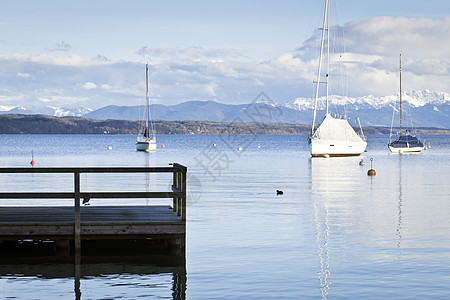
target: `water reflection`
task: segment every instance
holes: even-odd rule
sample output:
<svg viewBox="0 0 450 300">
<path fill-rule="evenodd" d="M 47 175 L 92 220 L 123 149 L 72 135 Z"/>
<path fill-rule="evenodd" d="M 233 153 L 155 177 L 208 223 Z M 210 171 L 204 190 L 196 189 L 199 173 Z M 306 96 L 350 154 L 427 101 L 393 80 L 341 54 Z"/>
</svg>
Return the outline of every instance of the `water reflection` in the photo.
<svg viewBox="0 0 450 300">
<path fill-rule="evenodd" d="M 323 201 L 318 200 L 314 201 L 313 199 L 314 216 L 314 220 L 316 227 L 316 237 L 315 242 L 317 246 L 317 251 L 319 259 L 320 269 L 317 274 L 320 283 L 320 287 L 322 299 L 327 299 L 328 291 L 330 287 L 330 282 L 328 282 L 328 277 L 331 271 L 330 260 L 330 250 L 328 242 L 329 240 L 329 231 L 328 218 L 329 214 L 327 204 Z"/>
<path fill-rule="evenodd" d="M 23 249 L 16 250 L 16 256 L 12 247 L 2 245 L 0 264 L 0 276 L 3 287 L 0 298 L 28 298 L 33 294 L 32 298 L 41 299 L 62 296 L 67 299 L 71 293 L 75 299 L 100 298 L 116 298 L 125 293 L 127 298 L 145 297 L 149 295 L 160 298 L 185 299 L 186 295 L 186 278 L 185 255 L 160 253 L 153 251 L 151 255 L 145 253 L 144 248 L 134 252 L 125 252 L 125 255 L 120 255 L 107 251 L 106 255 L 101 255 L 98 250 L 102 247 L 89 251 L 86 255 L 50 255 L 48 245 L 26 245 L 29 256 L 23 256 Z M 68 290 L 65 284 L 54 284 L 54 282 L 65 283 L 73 280 L 73 291 Z M 23 286 L 23 283 L 28 283 L 26 288 L 12 289 L 15 285 Z M 41 286 L 51 286 L 47 290 L 39 287 Z M 7 293 L 14 290 L 14 294 Z"/>
<path fill-rule="evenodd" d="M 399 178 L 399 189 L 398 204 L 397 209 L 398 207 L 398 219 L 396 231 L 396 234 L 398 238 L 397 247 L 400 250 L 398 260 L 401 260 L 401 243 L 402 237 L 401 233 L 402 225 L 402 197 L 402 156 L 401 154 L 398 158 L 399 162 L 398 168 Z"/>
<path fill-rule="evenodd" d="M 353 198 L 358 189 L 354 188 L 365 169 L 359 165 L 360 157 L 344 157 L 342 158 L 310 158 L 311 178 L 311 193 L 316 235 L 315 240 L 319 262 L 319 270 L 317 274 L 320 285 L 321 299 L 327 299 L 332 283 L 330 279 L 332 274 L 332 262 L 331 257 L 333 249 L 330 245 L 330 232 L 332 212 L 338 209 L 340 217 L 344 218 L 351 208 L 350 201 L 345 200 Z M 333 217 L 334 226 L 343 226 L 343 224 L 335 223 L 339 220 Z"/>
</svg>

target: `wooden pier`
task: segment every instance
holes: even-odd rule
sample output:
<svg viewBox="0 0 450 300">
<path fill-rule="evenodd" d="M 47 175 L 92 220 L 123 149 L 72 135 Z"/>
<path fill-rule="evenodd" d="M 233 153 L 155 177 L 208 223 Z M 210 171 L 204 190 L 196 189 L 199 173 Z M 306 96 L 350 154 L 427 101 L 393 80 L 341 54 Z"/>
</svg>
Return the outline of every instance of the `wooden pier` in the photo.
<svg viewBox="0 0 450 300">
<path fill-rule="evenodd" d="M 54 241 L 59 247 L 67 250 L 73 243 L 75 252 L 81 252 L 82 241 L 97 240 L 147 240 L 152 239 L 165 241 L 171 248 L 184 253 L 186 228 L 186 180 L 187 168 L 179 164 L 175 163 L 168 167 L 112 167 L 82 168 L 0 168 L 0 174 L 5 173 L 73 173 L 73 191 L 67 192 L 0 192 L 0 241 L 16 241 L 25 240 Z M 80 189 L 80 176 L 84 173 L 173 173 L 172 192 L 88 192 Z M 81 206 L 81 200 L 96 198 L 110 199 L 149 198 L 172 198 L 172 205 L 108 206 Z M 1 206 L 2 199 L 74 199 L 73 206 Z"/>
</svg>

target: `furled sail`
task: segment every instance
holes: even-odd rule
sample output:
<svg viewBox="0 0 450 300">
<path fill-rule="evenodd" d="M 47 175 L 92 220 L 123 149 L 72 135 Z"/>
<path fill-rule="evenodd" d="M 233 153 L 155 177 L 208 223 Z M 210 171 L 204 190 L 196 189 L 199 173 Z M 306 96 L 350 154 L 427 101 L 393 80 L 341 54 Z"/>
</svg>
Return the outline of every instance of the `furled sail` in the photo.
<svg viewBox="0 0 450 300">
<path fill-rule="evenodd" d="M 327 114 L 321 124 L 315 132 L 313 136 L 314 138 L 318 138 L 324 140 L 344 140 L 349 141 L 360 142 L 361 139 L 350 125 L 347 120 L 343 119 L 337 119 L 333 118 L 330 114 Z"/>
</svg>

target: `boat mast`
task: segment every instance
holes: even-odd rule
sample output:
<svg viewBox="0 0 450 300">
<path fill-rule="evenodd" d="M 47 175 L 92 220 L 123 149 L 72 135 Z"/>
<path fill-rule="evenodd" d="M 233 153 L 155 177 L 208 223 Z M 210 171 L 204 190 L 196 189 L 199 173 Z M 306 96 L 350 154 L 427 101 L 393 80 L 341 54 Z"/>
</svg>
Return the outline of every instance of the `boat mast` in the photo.
<svg viewBox="0 0 450 300">
<path fill-rule="evenodd" d="M 325 28 L 326 24 L 328 27 L 327 21 L 328 11 L 329 1 L 331 0 L 326 0 L 325 2 L 325 6 L 323 24 L 322 29 L 321 44 L 319 60 L 317 75 L 316 80 L 315 105 L 314 103 L 313 122 L 311 131 L 311 135 L 315 134 L 314 133 L 316 115 L 317 109 L 318 97 L 320 81 L 322 59 L 324 44 L 325 32 Z M 328 98 L 327 100 L 327 114 L 328 112 Z M 328 92 L 328 87 L 327 90 Z"/>
<path fill-rule="evenodd" d="M 327 12 L 327 29 L 326 27 L 327 35 L 327 61 L 326 80 L 326 113 L 328 116 L 329 112 L 329 75 L 330 55 L 330 34 L 329 25 L 330 19 L 329 21 L 330 13 L 330 9 L 328 9 Z M 328 0 L 329 3 L 330 0 Z"/>
<path fill-rule="evenodd" d="M 400 55 L 400 62 L 399 77 L 400 85 L 399 83 L 400 93 L 399 97 L 400 105 L 400 136 L 402 133 L 402 86 L 401 69 L 401 52 Z"/>
<path fill-rule="evenodd" d="M 145 110 L 146 118 L 145 124 L 146 124 L 144 135 L 144 137 L 148 138 L 149 136 L 149 131 L 148 133 L 149 125 L 149 106 L 148 89 L 148 63 L 146 63 L 146 106 Z"/>
</svg>

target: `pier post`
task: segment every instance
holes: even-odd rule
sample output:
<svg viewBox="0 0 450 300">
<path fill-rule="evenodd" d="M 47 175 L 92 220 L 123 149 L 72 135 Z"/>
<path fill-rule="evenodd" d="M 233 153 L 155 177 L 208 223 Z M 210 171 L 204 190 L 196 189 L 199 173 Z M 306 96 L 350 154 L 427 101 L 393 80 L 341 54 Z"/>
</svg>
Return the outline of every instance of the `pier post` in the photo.
<svg viewBox="0 0 450 300">
<path fill-rule="evenodd" d="M 173 198 L 173 204 L 174 212 L 177 212 L 177 216 L 181 216 L 183 221 L 187 220 L 186 219 L 186 209 L 187 177 L 187 168 L 177 163 L 173 163 L 173 181 L 172 190 L 175 192 L 181 193 L 181 197 Z"/>
<path fill-rule="evenodd" d="M 74 201 L 75 213 L 74 218 L 75 216 L 74 225 L 74 237 L 75 253 L 80 252 L 81 250 L 81 229 L 80 202 L 80 172 L 75 171 L 74 174 Z"/>
<path fill-rule="evenodd" d="M 173 174 L 173 178 L 172 191 L 174 192 L 178 189 L 177 178 L 177 174 L 174 169 Z M 177 212 L 177 198 L 173 198 L 173 211 L 176 212 Z"/>
<path fill-rule="evenodd" d="M 177 192 L 180 192 L 182 189 L 182 174 L 178 169 L 177 171 Z M 177 198 L 177 215 L 180 216 L 182 215 L 182 198 Z"/>
<path fill-rule="evenodd" d="M 187 190 L 187 169 L 184 167 L 182 167 L 182 185 L 181 189 L 182 193 L 181 203 L 182 209 L 182 220 L 185 221 L 186 219 L 186 208 L 187 196 L 186 198 Z"/>
</svg>

